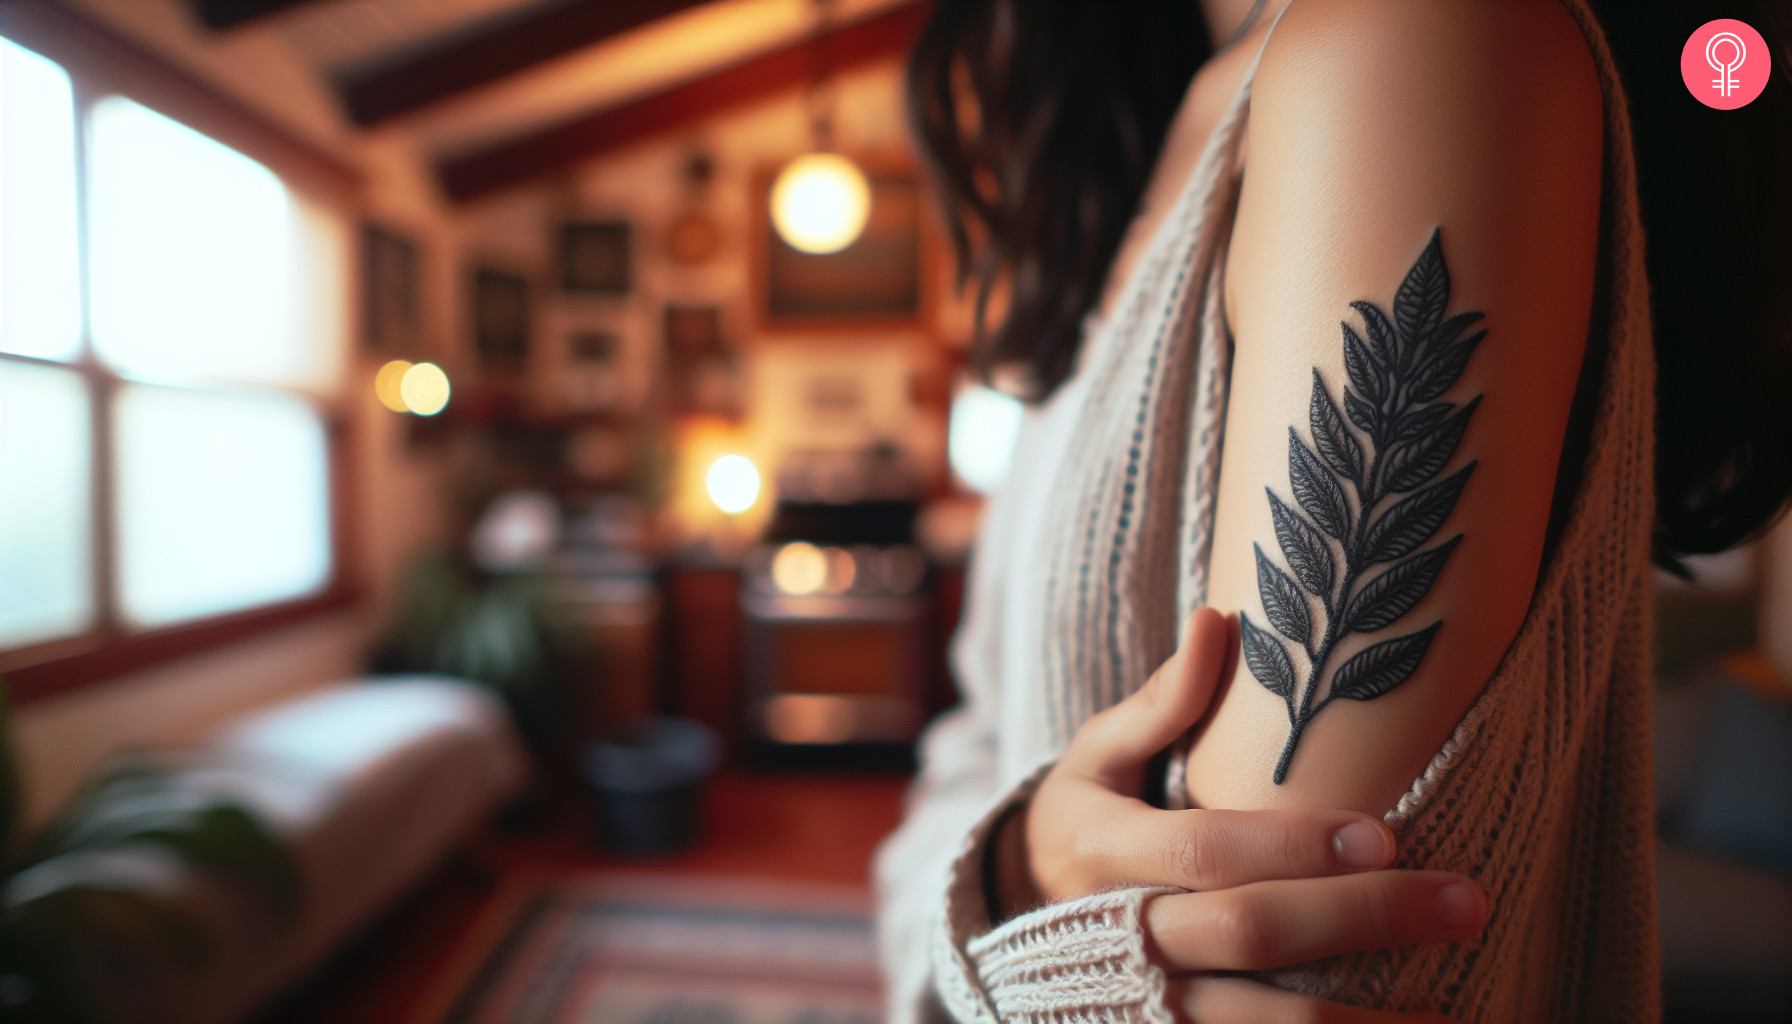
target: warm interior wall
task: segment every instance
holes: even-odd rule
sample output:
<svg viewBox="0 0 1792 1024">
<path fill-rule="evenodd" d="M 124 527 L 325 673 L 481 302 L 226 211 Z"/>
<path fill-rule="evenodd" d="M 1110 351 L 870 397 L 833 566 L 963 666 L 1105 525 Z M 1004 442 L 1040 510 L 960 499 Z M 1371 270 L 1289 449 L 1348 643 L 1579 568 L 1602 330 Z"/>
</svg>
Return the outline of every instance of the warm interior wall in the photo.
<svg viewBox="0 0 1792 1024">
<path fill-rule="evenodd" d="M 528 367 L 535 402 L 551 411 L 568 374 L 567 340 L 578 330 L 605 331 L 619 338 L 633 396 L 650 392 L 663 368 L 663 312 L 667 304 L 720 306 L 725 340 L 742 357 L 746 395 L 766 392 L 762 371 L 767 360 L 783 365 L 809 352 L 821 359 L 868 352 L 882 366 L 882 352 L 902 351 L 913 374 L 939 374 L 943 352 L 969 336 L 966 303 L 951 301 L 950 261 L 931 221 L 927 226 L 930 309 L 922 323 L 893 328 L 766 329 L 754 313 L 752 270 L 757 223 L 765 217 L 767 175 L 814 146 L 807 97 L 796 89 L 780 97 L 726 112 L 695 127 L 609 153 L 540 186 L 509 191 L 466 207 L 462 236 L 466 260 L 531 278 L 535 325 Z M 841 73 L 831 84 L 834 148 L 871 167 L 915 167 L 903 113 L 903 61 L 894 58 Z M 558 288 L 556 242 L 558 226 L 570 220 L 621 220 L 630 224 L 633 250 L 631 290 L 625 297 L 567 295 Z M 782 420 L 794 412 L 787 402 L 748 401 L 740 439 L 754 454 L 775 458 L 781 440 L 805 429 Z M 718 228 L 718 247 L 711 259 L 685 266 L 668 257 L 666 241 L 676 221 L 689 212 L 700 212 Z M 893 437 L 929 475 L 944 474 L 943 418 L 917 414 Z M 687 161 L 697 153 L 708 157 L 714 170 L 707 186 L 695 187 L 686 176 Z"/>
</svg>

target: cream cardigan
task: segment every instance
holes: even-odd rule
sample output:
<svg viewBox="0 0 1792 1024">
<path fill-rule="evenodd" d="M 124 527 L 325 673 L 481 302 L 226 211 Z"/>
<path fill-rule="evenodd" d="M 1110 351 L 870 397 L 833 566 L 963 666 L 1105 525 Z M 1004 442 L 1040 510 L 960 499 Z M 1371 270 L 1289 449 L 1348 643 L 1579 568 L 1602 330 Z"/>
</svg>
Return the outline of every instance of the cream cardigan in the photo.
<svg viewBox="0 0 1792 1024">
<path fill-rule="evenodd" d="M 1169 1022 L 1162 973 L 1145 958 L 1139 912 L 1154 890 L 1123 890 L 1036 910 L 991 930 L 984 904 L 983 851 L 991 822 L 1030 790 L 1083 719 L 1134 690 L 1175 647 L 1177 623 L 1203 600 L 1230 356 L 1216 289 L 1239 182 L 1235 156 L 1248 110 L 1253 66 L 1119 303 L 1113 322 L 1091 330 L 1079 375 L 1042 408 L 1030 411 L 1011 479 L 989 509 L 953 654 L 964 703 L 929 730 L 907 820 L 879 852 L 880 928 L 895 1024 L 948 1014 L 963 1022 Z M 1273 973 L 1271 980 L 1293 989 L 1376 1008 L 1444 1011 L 1466 1022 L 1652 1021 L 1659 1017 L 1648 752 L 1650 608 L 1647 583 L 1652 500 L 1653 360 L 1628 111 L 1603 35 L 1581 0 L 1565 0 L 1591 45 L 1605 97 L 1604 271 L 1587 358 L 1600 361 L 1589 445 L 1578 488 L 1520 631 L 1482 696 L 1386 820 L 1399 836 L 1402 865 L 1464 871 L 1486 888 L 1495 910 L 1478 941 L 1362 954 Z"/>
</svg>

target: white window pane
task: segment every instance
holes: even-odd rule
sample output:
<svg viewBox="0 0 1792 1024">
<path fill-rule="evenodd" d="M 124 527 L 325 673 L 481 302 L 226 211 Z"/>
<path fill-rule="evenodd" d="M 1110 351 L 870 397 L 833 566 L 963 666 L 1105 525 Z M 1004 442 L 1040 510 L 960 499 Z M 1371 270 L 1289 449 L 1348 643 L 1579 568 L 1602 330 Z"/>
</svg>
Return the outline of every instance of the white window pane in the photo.
<svg viewBox="0 0 1792 1024">
<path fill-rule="evenodd" d="M 91 561 L 90 402 L 84 381 L 74 371 L 0 360 L 0 649 L 82 633 L 92 621 Z"/>
<path fill-rule="evenodd" d="M 318 411 L 300 399 L 274 394 L 224 394 L 135 385 L 121 390 L 115 407 L 116 495 L 121 611 L 135 625 L 155 626 L 305 595 L 322 589 L 330 573 L 329 503 L 326 440 Z"/>
<path fill-rule="evenodd" d="M 91 292 L 95 347 L 113 368 L 139 379 L 163 382 L 230 380 L 264 383 L 300 383 L 311 379 L 317 350 L 296 330 L 297 292 L 303 279 L 296 214 L 284 185 L 266 167 L 225 146 L 129 100 L 113 97 L 97 103 L 92 116 L 91 199 Z"/>
<path fill-rule="evenodd" d="M 79 345 L 80 309 L 76 207 L 75 120 L 70 79 L 59 65 L 0 38 L 0 351 L 53 359 L 72 358 Z"/>
</svg>

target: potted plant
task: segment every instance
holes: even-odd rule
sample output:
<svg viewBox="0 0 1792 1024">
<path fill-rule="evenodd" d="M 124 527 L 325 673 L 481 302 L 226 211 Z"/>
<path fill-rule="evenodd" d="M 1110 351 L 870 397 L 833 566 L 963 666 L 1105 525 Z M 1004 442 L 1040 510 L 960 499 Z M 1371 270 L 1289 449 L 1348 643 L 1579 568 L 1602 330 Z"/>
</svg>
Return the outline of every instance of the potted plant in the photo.
<svg viewBox="0 0 1792 1024">
<path fill-rule="evenodd" d="M 24 826 L 19 769 L 8 718 L 4 685 L 0 682 L 0 1018 L 19 1024 L 105 1024 L 109 1021 L 170 1019 L 155 1006 L 156 979 L 192 979 L 210 962 L 214 944 L 199 919 L 143 880 L 167 876 L 170 866 L 243 894 L 278 928 L 290 928 L 300 914 L 301 878 L 291 855 L 251 807 L 188 783 L 176 765 L 139 756 L 114 761 L 45 827 L 28 836 Z"/>
</svg>

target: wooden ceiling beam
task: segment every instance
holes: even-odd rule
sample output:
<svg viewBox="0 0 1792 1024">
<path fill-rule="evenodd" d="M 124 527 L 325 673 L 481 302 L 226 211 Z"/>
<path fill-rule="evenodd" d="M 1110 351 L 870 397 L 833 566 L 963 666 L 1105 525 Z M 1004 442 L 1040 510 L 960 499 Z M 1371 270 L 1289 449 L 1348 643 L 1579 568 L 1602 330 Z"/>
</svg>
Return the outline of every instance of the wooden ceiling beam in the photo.
<svg viewBox="0 0 1792 1024">
<path fill-rule="evenodd" d="M 191 0 L 194 11 L 201 22 L 209 28 L 216 31 L 226 30 L 284 9 L 310 3 L 315 0 Z"/>
<path fill-rule="evenodd" d="M 913 1 L 835 29 L 818 40 L 811 37 L 631 101 L 596 110 L 494 145 L 437 160 L 437 177 L 445 195 L 458 202 L 466 202 L 552 174 L 603 153 L 688 126 L 808 83 L 818 62 L 814 47 L 821 46 L 820 62 L 832 73 L 904 53 L 910 48 L 926 16 L 928 4 Z"/>
<path fill-rule="evenodd" d="M 344 109 L 354 123 L 365 128 L 414 111 L 695 6 L 708 0 L 552 0 L 493 18 L 339 77 L 335 85 Z"/>
</svg>

